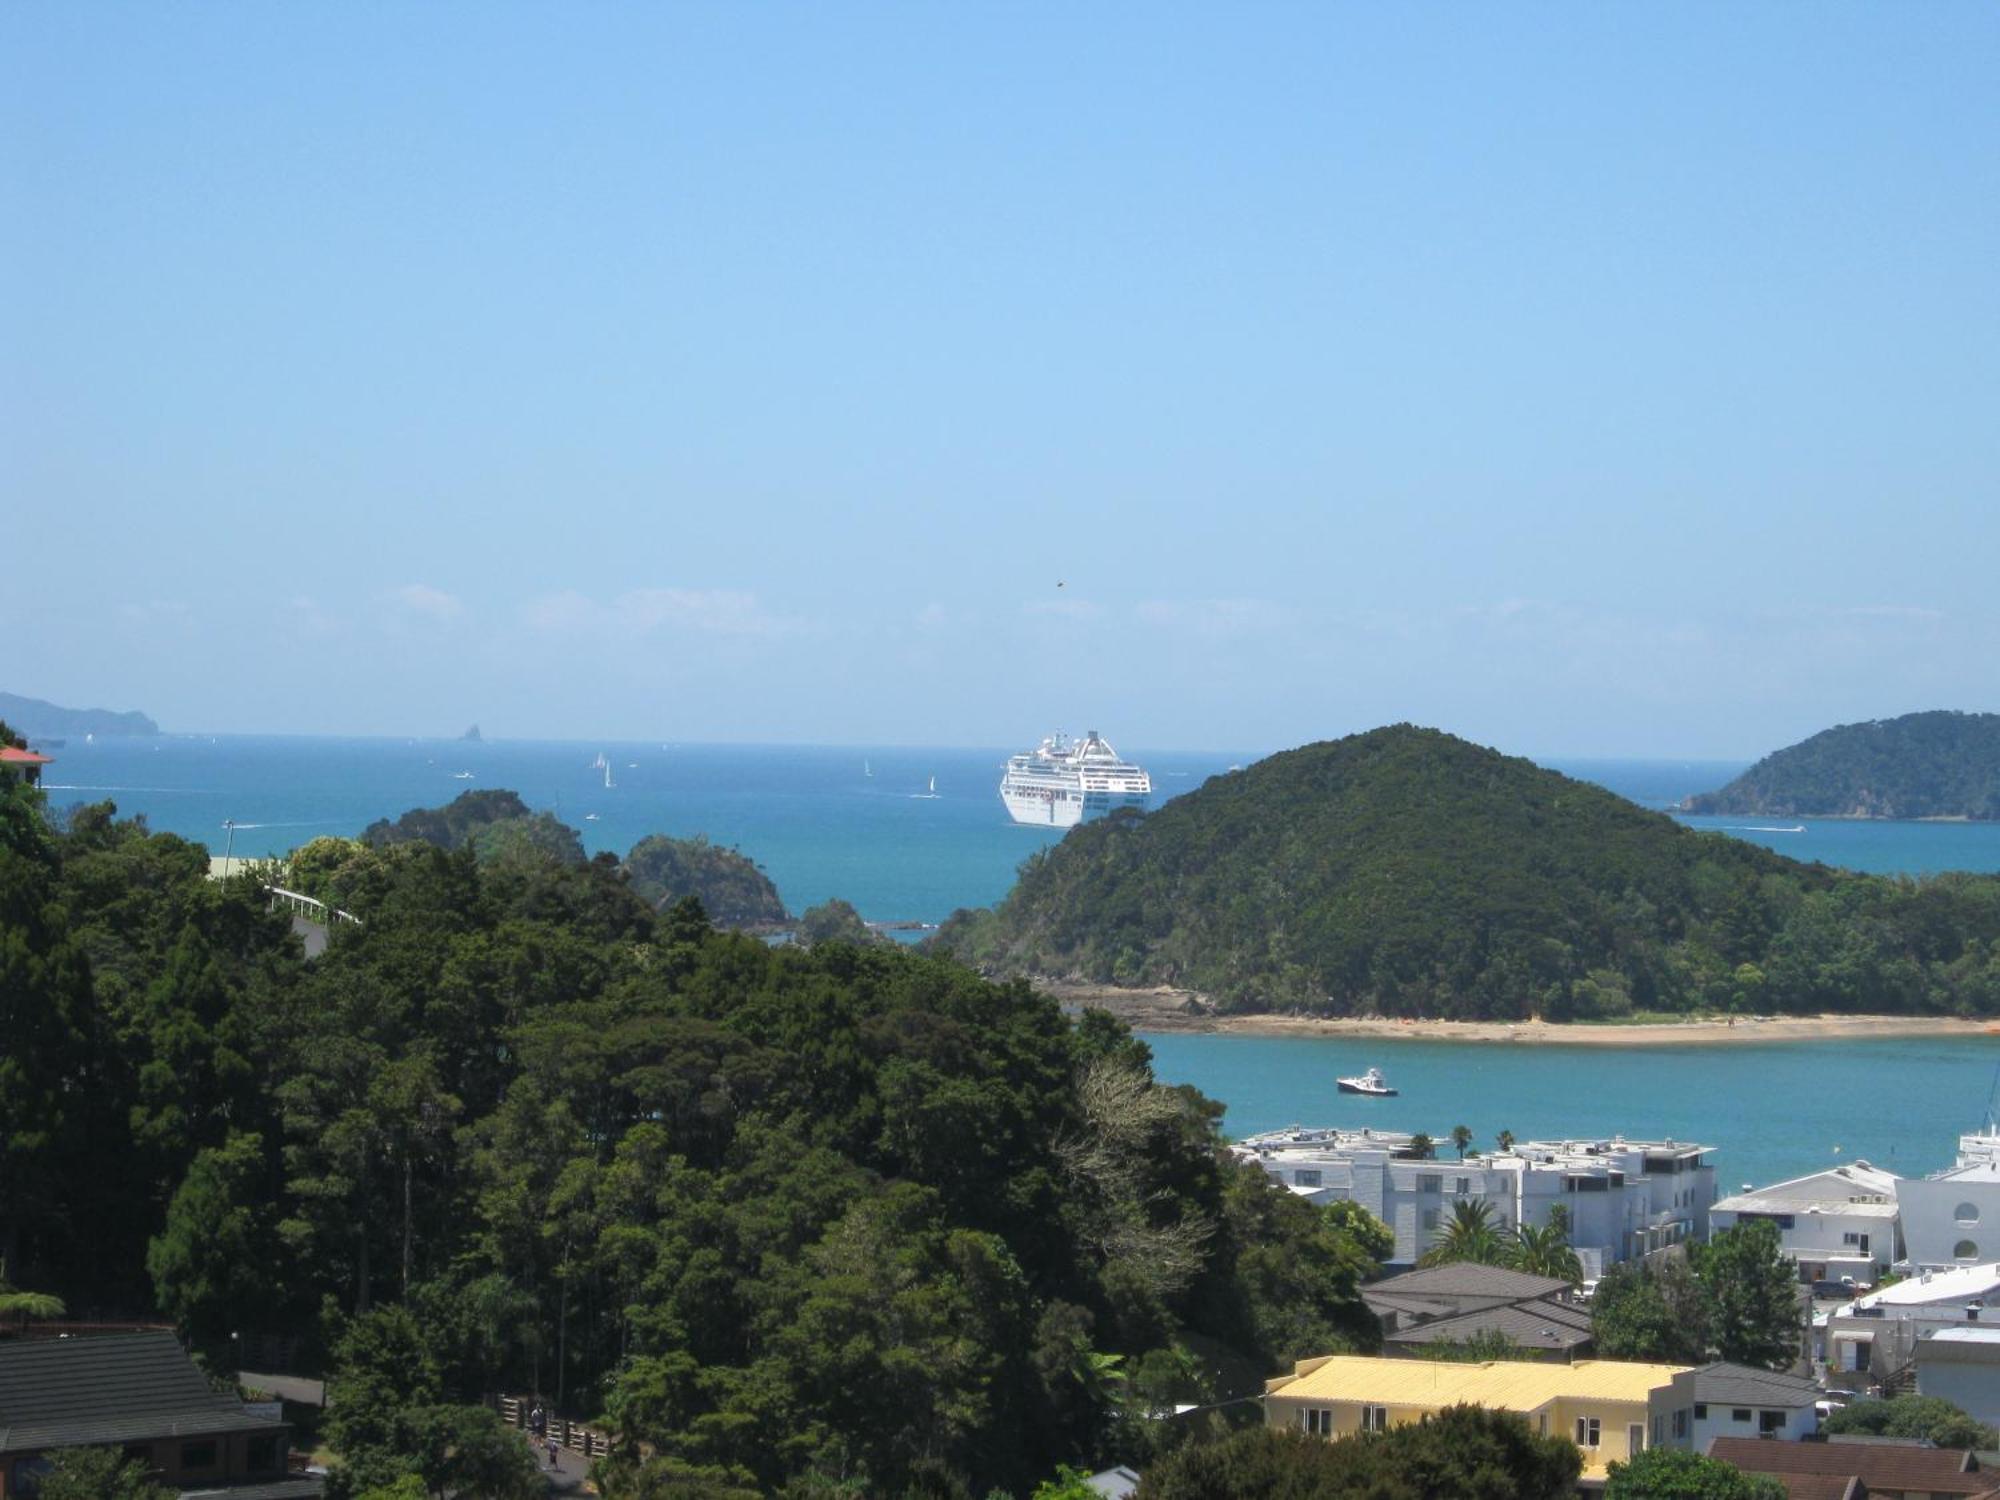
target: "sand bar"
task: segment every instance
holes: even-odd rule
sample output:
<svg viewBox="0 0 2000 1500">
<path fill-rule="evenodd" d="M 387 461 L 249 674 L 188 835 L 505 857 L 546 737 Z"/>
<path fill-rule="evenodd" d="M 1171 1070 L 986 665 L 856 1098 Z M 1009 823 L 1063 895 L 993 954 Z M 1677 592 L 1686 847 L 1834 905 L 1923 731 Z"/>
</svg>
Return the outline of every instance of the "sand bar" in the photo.
<svg viewBox="0 0 2000 1500">
<path fill-rule="evenodd" d="M 1034 984 L 1069 1006 L 1099 1008 L 1118 1016 L 1135 1030 L 1271 1036 L 1394 1037 L 1443 1041 L 1627 1047 L 1639 1046 L 1920 1037 L 1950 1037 L 2000 1041 L 2000 1021 L 1918 1016 L 1869 1016 L 1847 1015 L 1711 1018 L 1629 1024 L 1322 1018 L 1283 1014 L 1215 1015 L 1199 993 L 1167 988 L 1135 989 L 1038 979 Z"/>
</svg>

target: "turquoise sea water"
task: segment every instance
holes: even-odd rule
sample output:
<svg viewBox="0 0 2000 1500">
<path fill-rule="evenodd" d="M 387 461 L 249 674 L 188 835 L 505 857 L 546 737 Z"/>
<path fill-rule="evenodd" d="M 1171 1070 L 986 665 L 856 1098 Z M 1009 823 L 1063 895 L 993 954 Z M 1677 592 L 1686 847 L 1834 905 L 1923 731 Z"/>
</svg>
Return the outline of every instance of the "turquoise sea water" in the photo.
<svg viewBox="0 0 2000 1500">
<path fill-rule="evenodd" d="M 1719 1191 L 1769 1182 L 1861 1157 L 1905 1176 L 1951 1165 L 1960 1133 L 1979 1127 L 2000 1061 L 2000 1037 L 1618 1047 L 1436 1042 L 1412 1039 L 1263 1037 L 1157 1033 L 1146 1035 L 1160 1078 L 1193 1085 L 1229 1106 L 1223 1127 L 1233 1138 L 1294 1123 L 1372 1126 L 1429 1133 L 1443 1143 L 1461 1122 L 1487 1150 L 1503 1127 L 1521 1139 L 1609 1134 L 1694 1141 L 1716 1146 Z M 1401 1093 L 1390 1100 L 1338 1095 L 1334 1079 L 1379 1066 Z"/>
<path fill-rule="evenodd" d="M 236 820 L 235 853 L 278 854 L 319 833 L 354 835 L 375 818 L 448 801 L 466 788 L 511 788 L 581 830 L 588 849 L 622 852 L 647 833 L 700 834 L 741 849 L 765 867 L 793 911 L 839 894 L 871 919 L 938 921 L 959 906 L 989 904 L 1004 895 L 1021 860 L 1056 836 L 1010 823 L 995 794 L 1005 750 L 789 747 L 169 736 L 66 744 L 45 780 L 55 805 L 108 798 L 159 827 L 224 849 L 224 819 Z M 1948 1164 L 1958 1133 L 1979 1123 L 2000 1056 L 2000 1038 L 1948 1044 L 1915 1040 L 1655 1048 L 1594 1048 L 1176 1035 L 1150 1037 L 1161 1077 L 1192 1083 L 1226 1104 L 1233 1135 L 1289 1123 L 1376 1123 L 1444 1135 L 1464 1122 L 1486 1143 L 1503 1127 L 1521 1137 L 1616 1132 L 1673 1136 L 1716 1144 L 1725 1182 L 1766 1181 L 1860 1154 L 1903 1173 Z M 1793 820 L 1689 819 L 1798 857 L 1882 873 L 2000 869 L 2000 826 L 1807 821 L 1804 833 L 1761 831 Z M 1727 781 L 1742 765 L 1677 761 L 1558 761 L 1556 767 L 1659 809 Z M 1153 772 L 1159 801 L 1192 788 L 1250 754 L 1165 752 L 1121 746 Z M 1380 1065 L 1405 1092 L 1391 1101 L 1341 1100 L 1334 1077 Z M 601 750 L 612 763 L 613 787 L 590 764 Z"/>
</svg>

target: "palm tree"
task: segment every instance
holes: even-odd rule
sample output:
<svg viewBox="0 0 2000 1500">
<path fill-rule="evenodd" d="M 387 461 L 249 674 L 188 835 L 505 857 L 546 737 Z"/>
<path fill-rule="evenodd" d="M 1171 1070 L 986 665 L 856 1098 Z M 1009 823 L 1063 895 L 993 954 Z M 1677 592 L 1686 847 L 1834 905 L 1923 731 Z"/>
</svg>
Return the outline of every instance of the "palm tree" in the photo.
<svg viewBox="0 0 2000 1500">
<path fill-rule="evenodd" d="M 1582 1281 L 1582 1266 L 1579 1258 L 1568 1242 L 1566 1224 L 1556 1222 L 1552 1220 L 1546 1227 L 1522 1226 L 1517 1235 L 1513 1267 L 1521 1272 L 1564 1280 L 1574 1285 Z"/>
<path fill-rule="evenodd" d="M 1515 1143 L 1515 1138 L 1511 1130 L 1501 1129 L 1496 1138 L 1498 1146 L 1501 1152 L 1510 1151 Z"/>
<path fill-rule="evenodd" d="M 16 1289 L 8 1282 L 5 1262 L 0 1260 L 0 1320 L 22 1322 L 60 1318 L 66 1311 L 66 1306 L 62 1299 L 51 1294 Z"/>
<path fill-rule="evenodd" d="M 1434 1157 L 1435 1143 L 1427 1133 L 1417 1133 L 1411 1137 L 1408 1149 L 1413 1157 L 1420 1160 L 1428 1160 Z"/>
<path fill-rule="evenodd" d="M 1474 1139 L 1473 1134 L 1469 1127 L 1462 1123 L 1453 1127 L 1450 1138 L 1460 1160 L 1464 1159 L 1468 1148 Z"/>
<path fill-rule="evenodd" d="M 1493 1223 L 1491 1205 L 1483 1200 L 1462 1198 L 1453 1204 L 1452 1220 L 1436 1243 L 1419 1258 L 1418 1266 L 1431 1266 L 1457 1262 L 1469 1262 L 1488 1265 L 1508 1265 L 1514 1256 L 1514 1238 L 1505 1225 Z"/>
</svg>

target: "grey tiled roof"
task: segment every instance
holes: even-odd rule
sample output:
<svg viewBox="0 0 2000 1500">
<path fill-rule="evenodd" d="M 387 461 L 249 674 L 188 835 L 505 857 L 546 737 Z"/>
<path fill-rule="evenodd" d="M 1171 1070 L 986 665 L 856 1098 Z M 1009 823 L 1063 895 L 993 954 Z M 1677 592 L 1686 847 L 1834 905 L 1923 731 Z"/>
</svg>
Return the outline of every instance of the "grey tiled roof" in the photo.
<svg viewBox="0 0 2000 1500">
<path fill-rule="evenodd" d="M 215 1392 L 170 1333 L 141 1333 L 53 1340 L 0 1342 L 0 1452 L 30 1452 L 59 1447 L 118 1443 L 160 1437 L 203 1436 L 235 1431 L 278 1431 L 283 1425 L 247 1415 L 239 1401 Z"/>
<path fill-rule="evenodd" d="M 1799 1407 L 1809 1405 L 1818 1399 L 1819 1392 L 1812 1380 L 1728 1362 L 1716 1362 L 1696 1369 L 1694 1383 L 1694 1399 L 1699 1403 L 1740 1407 Z"/>
<path fill-rule="evenodd" d="M 1420 1345 L 1442 1340 L 1464 1340 L 1481 1333 L 1498 1332 L 1524 1348 L 1574 1350 L 1592 1339 L 1587 1315 L 1578 1321 L 1575 1310 L 1548 1302 L 1531 1301 L 1475 1310 L 1458 1316 L 1426 1323 L 1388 1335 L 1384 1342 L 1399 1345 Z"/>
<path fill-rule="evenodd" d="M 322 1477 L 301 1477 L 272 1481 L 262 1481 L 222 1488 L 207 1488 L 180 1491 L 179 1500 L 318 1500 L 323 1492 L 324 1482 Z"/>
<path fill-rule="evenodd" d="M 1466 1262 L 1455 1262 L 1406 1272 L 1364 1288 L 1364 1293 L 1433 1298 L 1454 1298 L 1473 1297 L 1512 1301 L 1543 1297 L 1569 1289 L 1569 1282 L 1499 1267 Z"/>
</svg>

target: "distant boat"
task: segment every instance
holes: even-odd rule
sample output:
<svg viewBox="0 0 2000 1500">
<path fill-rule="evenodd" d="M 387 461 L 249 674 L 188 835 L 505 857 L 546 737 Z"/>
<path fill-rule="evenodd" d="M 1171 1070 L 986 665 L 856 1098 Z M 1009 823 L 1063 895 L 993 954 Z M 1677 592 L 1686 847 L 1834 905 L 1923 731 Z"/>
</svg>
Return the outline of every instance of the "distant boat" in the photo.
<svg viewBox="0 0 2000 1500">
<path fill-rule="evenodd" d="M 915 799 L 922 800 L 936 800 L 939 794 L 935 791 L 936 779 L 933 774 L 928 780 L 927 791 L 920 793 L 909 794 Z"/>
<path fill-rule="evenodd" d="M 599 752 L 590 764 L 590 768 L 601 770 L 606 769 L 609 763 L 603 752 Z"/>
<path fill-rule="evenodd" d="M 603 764 L 603 784 L 606 789 L 612 789 L 614 784 L 611 766 L 608 761 Z"/>
<path fill-rule="evenodd" d="M 1379 1069 L 1371 1066 L 1364 1074 L 1357 1077 L 1337 1078 L 1337 1084 L 1339 1092 L 1376 1097 L 1395 1097 L 1399 1091 L 1387 1084 Z"/>
<path fill-rule="evenodd" d="M 867 759 L 864 757 L 864 777 L 869 778 L 873 777 L 872 767 Z"/>
<path fill-rule="evenodd" d="M 455 774 L 453 779 L 474 779 L 474 773 L 469 770 L 464 770 Z"/>
<path fill-rule="evenodd" d="M 584 821 L 595 821 L 599 820 L 599 814 L 593 812 L 584 815 Z"/>
</svg>

